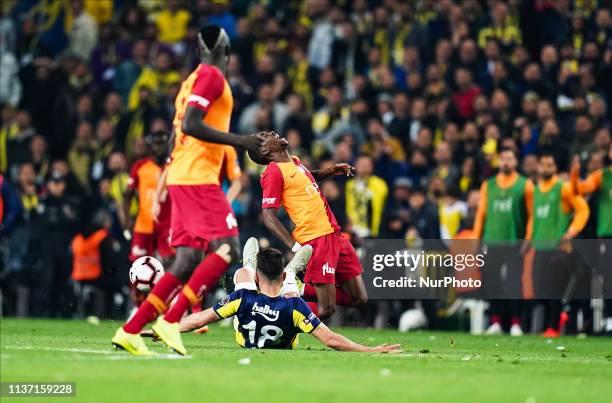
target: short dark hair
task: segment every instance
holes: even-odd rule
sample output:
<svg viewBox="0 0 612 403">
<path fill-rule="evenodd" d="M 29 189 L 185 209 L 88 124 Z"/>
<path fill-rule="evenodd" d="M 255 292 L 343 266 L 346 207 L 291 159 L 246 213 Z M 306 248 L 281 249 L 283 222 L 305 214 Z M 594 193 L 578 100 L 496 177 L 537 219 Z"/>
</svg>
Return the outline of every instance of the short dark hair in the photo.
<svg viewBox="0 0 612 403">
<path fill-rule="evenodd" d="M 255 163 L 259 165 L 268 165 L 270 161 L 267 156 L 266 156 L 259 152 L 255 152 L 251 150 L 247 150 L 247 154 L 251 160 Z"/>
<path fill-rule="evenodd" d="M 546 151 L 542 151 L 544 152 L 540 152 L 538 156 L 538 160 L 540 160 L 544 158 L 551 158 L 555 164 L 556 165 L 558 166 L 557 160 L 555 155 L 550 152 Z"/>
<path fill-rule="evenodd" d="M 518 159 L 518 154 L 517 150 L 513 147 L 507 146 L 505 146 L 500 149 L 499 154 L 506 152 L 511 152 L 514 156 L 514 157 Z"/>
<path fill-rule="evenodd" d="M 257 258 L 257 271 L 261 273 L 265 278 L 272 281 L 278 279 L 282 275 L 284 268 L 284 261 L 282 252 L 274 248 L 269 247 L 259 251 Z"/>
</svg>

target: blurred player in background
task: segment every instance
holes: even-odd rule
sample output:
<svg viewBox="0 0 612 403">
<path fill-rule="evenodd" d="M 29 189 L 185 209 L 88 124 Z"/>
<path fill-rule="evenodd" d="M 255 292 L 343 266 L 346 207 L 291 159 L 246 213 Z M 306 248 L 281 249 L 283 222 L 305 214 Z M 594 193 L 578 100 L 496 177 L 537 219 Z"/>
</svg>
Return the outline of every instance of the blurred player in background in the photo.
<svg viewBox="0 0 612 403">
<path fill-rule="evenodd" d="M 166 199 L 157 206 L 157 215 L 153 217 L 153 206 L 156 201 L 156 190 L 166 162 L 168 145 L 170 134 L 164 131 L 153 132 L 145 138 L 151 155 L 135 162 L 132 167 L 122 206 L 122 213 L 124 229 L 131 232 L 131 243 L 129 257 L 130 263 L 143 256 L 158 256 L 164 266 L 169 265 L 175 254 L 169 243 L 170 231 L 171 203 Z M 133 287 L 131 293 L 134 302 L 137 306 L 144 300 L 145 294 Z M 134 223 L 130 211 L 134 196 L 138 196 L 138 212 Z"/>
<path fill-rule="evenodd" d="M 573 163 L 571 173 L 571 182 L 575 192 L 581 194 L 593 194 L 598 193 L 597 200 L 597 236 L 600 240 L 601 244 L 598 249 L 600 253 L 597 266 L 599 271 L 603 276 L 604 282 L 605 298 L 605 314 L 607 315 L 604 326 L 604 332 L 612 337 L 612 263 L 612 154 L 612 144 L 608 151 L 607 162 L 607 167 L 599 169 L 587 176 L 585 180 L 581 181 L 579 177 L 580 168 L 580 164 L 578 160 Z"/>
<path fill-rule="evenodd" d="M 132 167 L 122 207 L 122 214 L 124 218 L 124 229 L 132 231 L 132 239 L 129 258 L 133 261 L 142 256 L 159 256 L 165 265 L 170 263 L 169 258 L 174 257 L 174 252 L 169 245 L 169 236 L 171 212 L 171 204 L 166 200 L 162 201 L 157 208 L 157 215 L 153 217 L 153 206 L 156 201 L 156 190 L 166 162 L 167 145 L 169 140 L 169 133 L 162 131 L 150 134 L 146 139 L 151 155 L 135 162 Z M 130 208 L 132 204 L 132 198 L 138 196 L 138 213 L 134 222 L 130 213 Z"/>
<path fill-rule="evenodd" d="M 231 146 L 225 146 L 224 160 L 223 162 L 222 175 L 219 182 L 222 183 L 226 179 L 229 183 L 226 193 L 226 197 L 229 204 L 231 205 L 232 203 L 240 193 L 242 188 L 241 182 L 239 180 L 242 173 L 235 148 Z"/>
<path fill-rule="evenodd" d="M 207 25 L 198 32 L 198 50 L 201 62 L 183 83 L 175 101 L 176 114 L 173 123 L 174 142 L 167 175 L 167 183 L 172 206 L 171 229 L 171 246 L 177 249 L 176 260 L 149 294 L 136 313 L 124 326 L 118 329 L 112 341 L 115 346 L 137 355 L 151 355 L 139 334 L 144 326 L 163 313 L 153 326 L 154 333 L 167 345 L 181 355 L 187 353 L 181 339 L 178 322 L 188 308 L 201 300 L 203 293 L 213 287 L 231 264 L 240 258 L 237 222 L 219 183 L 225 155 L 225 145 L 238 146 L 253 150 L 258 149 L 261 136 L 241 136 L 229 132 L 233 101 L 231 90 L 225 77 L 230 51 L 229 37 L 223 29 L 216 25 Z M 169 304 L 180 290 L 177 300 L 169 310 Z"/>
<path fill-rule="evenodd" d="M 483 182 L 480 191 L 480 201 L 476 214 L 474 226 L 474 234 L 487 248 L 486 268 L 483 272 L 483 283 L 488 289 L 491 300 L 491 324 L 486 334 L 500 334 L 502 330 L 502 315 L 504 310 L 509 311 L 511 318 L 510 335 L 519 336 L 523 334 L 521 326 L 521 301 L 515 299 L 519 289 L 523 265 L 523 258 L 519 251 L 518 241 L 522 239 L 530 239 L 531 235 L 534 183 L 517 172 L 518 159 L 516 150 L 512 148 L 503 148 L 499 154 L 499 173 Z M 498 300 L 504 298 L 515 298 L 509 301 Z M 512 290 L 507 294 L 503 294 L 503 290 Z"/>
<path fill-rule="evenodd" d="M 261 183 L 263 194 L 262 205 L 264 222 L 267 228 L 295 253 L 303 245 L 312 245 L 313 255 L 308 264 L 304 280 L 305 284 L 303 295 L 305 300 L 317 300 L 318 304 L 308 303 L 312 310 L 322 318 L 328 318 L 334 313 L 336 304 L 357 307 L 365 306 L 367 299 L 367 294 L 362 277 L 362 269 L 358 256 L 349 241 L 342 236 L 339 225 L 325 198 L 321 193 L 317 182 L 335 175 L 353 176 L 354 168 L 347 164 L 338 164 L 326 169 L 310 172 L 303 166 L 298 158 L 290 156 L 287 150 L 288 142 L 275 133 L 265 133 L 265 139 L 258 151 L 249 153 L 254 162 L 268 166 L 262 174 Z M 278 218 L 278 209 L 282 205 L 295 227 L 291 235 Z"/>
<path fill-rule="evenodd" d="M 539 179 L 534 191 L 533 202 L 533 228 L 531 240 L 535 251 L 533 274 L 535 294 L 536 299 L 545 299 L 546 321 L 544 336 L 551 338 L 560 336 L 560 319 L 562 304 L 560 299 L 569 280 L 571 267 L 568 255 L 572 250 L 569 241 L 582 231 L 588 220 L 589 214 L 589 207 L 583 197 L 575 194 L 570 183 L 564 182 L 557 176 L 557 164 L 552 154 L 542 154 L 539 158 Z"/>
<path fill-rule="evenodd" d="M 299 296 L 298 286 L 295 281 L 295 273 L 304 269 L 312 255 L 312 247 L 307 245 L 299 249 L 287 266 L 283 269 L 283 255 L 278 249 L 270 248 L 259 251 L 257 238 L 250 238 L 245 245 L 243 255 L 244 267 L 238 270 L 234 276 L 235 291 L 214 306 L 200 313 L 193 314 L 182 319 L 180 323 L 181 332 L 188 332 L 225 318 L 235 316 L 236 340 L 239 345 L 246 348 L 293 349 L 298 343 L 298 333 L 310 333 L 328 347 L 341 351 L 393 353 L 400 352 L 398 344 L 384 344 L 374 347 L 365 346 L 354 342 L 332 331 L 312 312 L 307 304 Z M 153 336 L 152 332 L 144 331 L 142 335 Z"/>
</svg>

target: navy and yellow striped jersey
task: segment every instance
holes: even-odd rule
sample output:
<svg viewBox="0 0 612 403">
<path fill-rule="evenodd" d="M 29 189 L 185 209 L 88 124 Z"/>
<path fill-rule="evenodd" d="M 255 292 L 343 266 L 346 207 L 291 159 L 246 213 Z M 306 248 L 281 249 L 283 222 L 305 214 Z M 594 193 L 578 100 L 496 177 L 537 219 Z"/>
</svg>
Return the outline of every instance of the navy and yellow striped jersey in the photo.
<svg viewBox="0 0 612 403">
<path fill-rule="evenodd" d="M 219 318 L 226 318 L 236 315 L 237 319 L 236 328 L 236 340 L 242 347 L 251 348 L 292 349 L 297 345 L 298 334 L 303 332 L 311 333 L 320 325 L 321 321 L 310 309 L 304 300 L 298 297 L 286 298 L 282 296 L 270 297 L 257 291 L 242 289 L 232 293 L 212 308 Z"/>
</svg>

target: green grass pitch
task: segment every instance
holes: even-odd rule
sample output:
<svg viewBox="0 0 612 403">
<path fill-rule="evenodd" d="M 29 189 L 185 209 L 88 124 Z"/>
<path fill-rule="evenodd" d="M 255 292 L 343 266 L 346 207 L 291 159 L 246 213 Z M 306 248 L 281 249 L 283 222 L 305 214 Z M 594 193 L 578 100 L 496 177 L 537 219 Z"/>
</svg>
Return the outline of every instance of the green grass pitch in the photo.
<svg viewBox="0 0 612 403">
<path fill-rule="evenodd" d="M 72 381 L 77 383 L 77 398 L 53 398 L 52 402 L 157 402 L 264 402 L 423 402 L 610 402 L 612 394 L 612 340 L 608 338 L 587 338 L 565 337 L 549 342 L 539 337 L 475 336 L 460 333 L 418 332 L 403 334 L 393 331 L 377 331 L 362 329 L 340 329 L 341 332 L 357 341 L 371 345 L 386 342 L 401 343 L 406 353 L 394 356 L 335 352 L 324 348 L 310 335 L 301 335 L 299 348 L 294 351 L 243 350 L 234 343 L 232 329 L 213 326 L 206 335 L 184 334 L 184 341 L 191 355 L 183 359 L 168 353 L 160 344 L 148 342 L 160 356 L 156 358 L 136 358 L 111 350 L 110 339 L 119 322 L 103 322 L 98 326 L 79 321 L 4 319 L 1 323 L 1 381 Z M 40 402 L 46 398 L 18 398 L 19 402 L 31 401 Z M 238 362 L 247 358 L 251 360 L 247 365 Z"/>
</svg>

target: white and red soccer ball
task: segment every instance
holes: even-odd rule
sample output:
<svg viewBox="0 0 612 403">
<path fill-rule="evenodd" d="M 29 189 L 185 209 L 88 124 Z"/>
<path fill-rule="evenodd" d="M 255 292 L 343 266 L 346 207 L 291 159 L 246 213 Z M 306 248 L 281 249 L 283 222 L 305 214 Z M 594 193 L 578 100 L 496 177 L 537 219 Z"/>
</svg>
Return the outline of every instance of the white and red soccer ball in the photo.
<svg viewBox="0 0 612 403">
<path fill-rule="evenodd" d="M 163 275 L 165 271 L 161 262 L 153 257 L 149 256 L 143 256 L 134 261 L 130 269 L 129 274 L 130 282 L 139 290 L 145 292 L 150 291 Z"/>
</svg>

